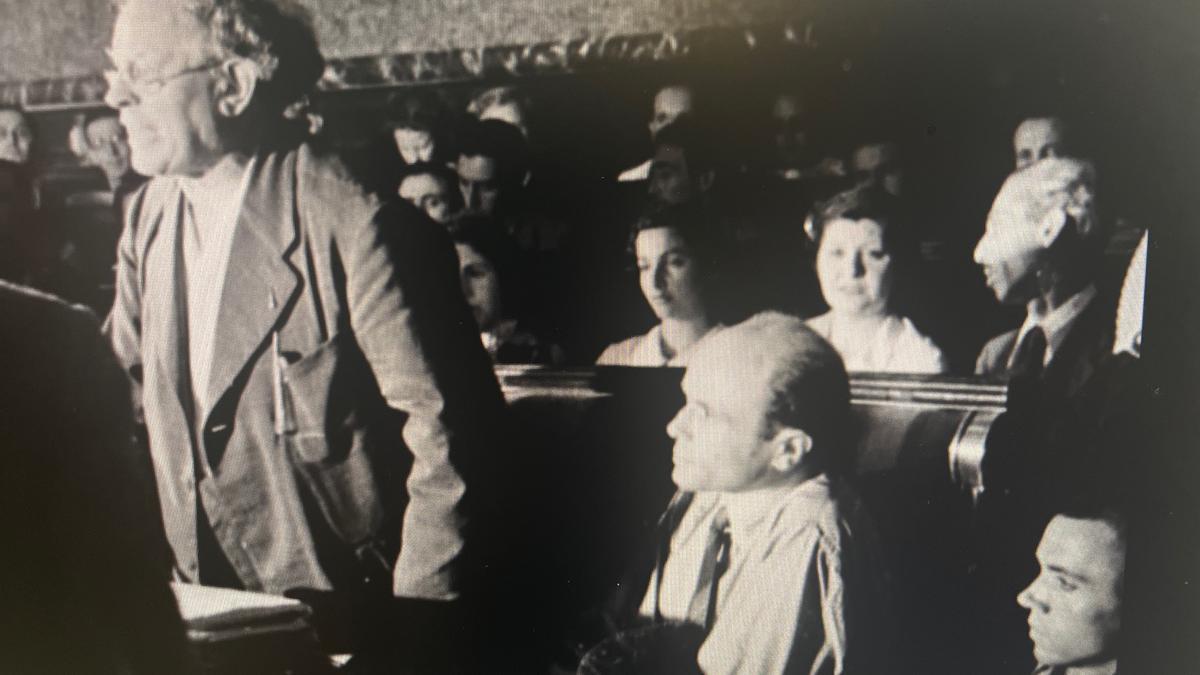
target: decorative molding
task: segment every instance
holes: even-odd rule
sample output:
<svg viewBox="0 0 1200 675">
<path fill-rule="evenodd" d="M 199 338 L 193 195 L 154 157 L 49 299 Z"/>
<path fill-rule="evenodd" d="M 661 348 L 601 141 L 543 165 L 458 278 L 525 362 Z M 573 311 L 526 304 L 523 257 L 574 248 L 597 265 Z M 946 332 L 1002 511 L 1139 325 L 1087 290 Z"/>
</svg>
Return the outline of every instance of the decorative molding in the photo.
<svg viewBox="0 0 1200 675">
<path fill-rule="evenodd" d="M 533 44 L 331 59 L 317 87 L 323 93 L 409 86 L 484 81 L 500 81 L 676 62 L 710 56 L 729 57 L 780 50 L 812 49 L 818 47 L 814 22 L 810 19 L 795 19 L 770 25 L 706 28 L 687 31 L 595 37 Z M 83 77 L 0 83 L 0 104 L 18 104 L 30 111 L 85 108 L 101 105 L 105 89 L 104 79 L 97 73 Z"/>
</svg>

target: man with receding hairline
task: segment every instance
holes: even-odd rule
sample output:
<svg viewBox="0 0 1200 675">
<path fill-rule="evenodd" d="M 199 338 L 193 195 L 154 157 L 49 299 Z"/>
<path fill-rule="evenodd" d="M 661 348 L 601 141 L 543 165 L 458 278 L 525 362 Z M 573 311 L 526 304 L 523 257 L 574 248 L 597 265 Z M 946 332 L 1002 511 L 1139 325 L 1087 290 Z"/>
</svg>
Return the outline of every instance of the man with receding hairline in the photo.
<svg viewBox="0 0 1200 675">
<path fill-rule="evenodd" d="M 126 0 L 117 4 L 106 99 L 127 129 L 133 166 L 152 180 L 132 198 L 118 256 L 117 299 L 106 328 L 119 359 L 137 386 L 178 580 L 277 593 L 305 589 L 357 598 L 416 598 L 444 604 L 472 593 L 479 490 L 467 488 L 491 442 L 503 400 L 459 289 L 455 253 L 444 231 L 405 202 L 382 203 L 365 194 L 338 162 L 318 154 L 302 141 L 310 126 L 304 105 L 324 67 L 308 19 L 278 0 Z"/>
<path fill-rule="evenodd" d="M 873 524 L 839 474 L 847 460 L 844 434 L 850 410 L 847 375 L 835 350 L 796 318 L 776 313 L 764 313 L 705 337 L 697 346 L 682 383 L 687 402 L 667 427 L 674 441 L 672 478 L 680 490 L 663 520 L 669 544 L 654 573 L 640 611 L 643 617 L 692 625 L 704 636 L 696 660 L 704 673 L 875 672 L 872 665 L 886 660 L 889 643 L 884 639 L 887 609 Z"/>
</svg>

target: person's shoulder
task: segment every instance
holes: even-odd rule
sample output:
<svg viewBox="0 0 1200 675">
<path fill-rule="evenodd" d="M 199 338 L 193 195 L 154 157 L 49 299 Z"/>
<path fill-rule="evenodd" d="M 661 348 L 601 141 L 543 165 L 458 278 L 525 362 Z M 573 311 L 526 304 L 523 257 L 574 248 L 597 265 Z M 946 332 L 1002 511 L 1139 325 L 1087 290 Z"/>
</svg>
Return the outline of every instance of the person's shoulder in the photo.
<svg viewBox="0 0 1200 675">
<path fill-rule="evenodd" d="M 597 365 L 625 366 L 652 366 L 661 364 L 649 363 L 646 354 L 646 346 L 652 339 L 656 332 L 656 327 L 645 334 L 637 335 L 609 345 L 601 354 L 597 361 Z"/>
<path fill-rule="evenodd" d="M 987 375 L 1005 372 L 1007 356 L 1013 348 L 1018 334 L 1018 329 L 1014 329 L 998 335 L 988 340 L 981 350 L 976 363 L 976 375 Z"/>
<path fill-rule="evenodd" d="M 929 337 L 925 335 L 906 317 L 899 317 L 896 322 L 896 328 L 894 332 L 894 349 L 895 359 L 902 368 L 902 372 L 935 374 L 944 372 L 947 368 L 945 359 L 941 350 Z"/>
</svg>

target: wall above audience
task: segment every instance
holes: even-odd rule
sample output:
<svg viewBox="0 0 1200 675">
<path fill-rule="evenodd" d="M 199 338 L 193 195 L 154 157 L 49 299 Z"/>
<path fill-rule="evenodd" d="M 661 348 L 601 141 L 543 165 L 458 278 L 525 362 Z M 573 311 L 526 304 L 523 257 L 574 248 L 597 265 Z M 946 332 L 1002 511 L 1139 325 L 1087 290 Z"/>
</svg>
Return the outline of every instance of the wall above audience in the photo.
<svg viewBox="0 0 1200 675">
<path fill-rule="evenodd" d="M 491 0 L 485 4 L 478 0 L 415 0 L 399 3 L 388 0 L 300 0 L 310 11 L 325 54 L 334 61 L 323 85 L 327 89 L 477 78 L 493 72 L 516 74 L 546 71 L 569 72 L 596 61 L 663 60 L 688 52 L 688 36 L 698 30 L 770 24 L 779 27 L 796 12 L 794 3 L 777 0 L 567 0 L 551 3 L 535 0 Z M 10 19 L 0 23 L 0 82 L 10 83 L 0 90 L 0 101 L 25 103 L 32 106 L 91 103 L 99 99 L 103 85 L 97 74 L 112 22 L 111 0 L 57 0 L 53 3 L 30 3 L 19 0 L 0 0 L 0 15 Z M 792 40 L 806 29 L 791 27 Z M 742 42 L 758 43 L 758 38 L 742 36 Z M 738 30 L 726 32 L 738 39 Z"/>
</svg>

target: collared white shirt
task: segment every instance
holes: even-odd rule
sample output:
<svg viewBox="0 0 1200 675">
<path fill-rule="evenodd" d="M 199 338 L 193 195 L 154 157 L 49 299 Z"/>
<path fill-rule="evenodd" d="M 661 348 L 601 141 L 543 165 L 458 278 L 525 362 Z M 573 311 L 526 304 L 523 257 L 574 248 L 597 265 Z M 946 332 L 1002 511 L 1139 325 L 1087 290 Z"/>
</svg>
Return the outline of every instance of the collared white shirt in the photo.
<svg viewBox="0 0 1200 675">
<path fill-rule="evenodd" d="M 638 165 L 621 172 L 617 178 L 618 182 L 636 182 L 648 179 L 653 159 L 648 159 Z"/>
<path fill-rule="evenodd" d="M 691 354 L 699 340 L 672 356 L 667 353 L 662 333 L 662 324 L 658 323 L 645 334 L 632 337 L 617 343 L 610 344 L 601 354 L 596 361 L 597 365 L 644 367 L 687 366 Z M 723 327 L 719 324 L 710 329 L 709 333 Z"/>
<path fill-rule="evenodd" d="M 1026 318 L 1019 330 L 1014 345 L 1020 345 L 1026 334 L 1035 327 L 1041 327 L 1046 337 L 1047 347 L 1043 361 L 1043 366 L 1048 366 L 1055 352 L 1059 349 L 1066 338 L 1072 325 L 1094 299 L 1098 291 L 1093 284 L 1088 286 L 1051 312 L 1043 314 L 1041 310 L 1041 300 L 1037 299 L 1029 303 Z M 1011 370 L 1017 351 L 1015 347 L 1010 355 L 1008 365 Z"/>
<path fill-rule="evenodd" d="M 238 219 L 249 181 L 254 160 L 250 160 L 244 169 L 238 191 L 233 196 L 202 180 L 179 179 L 183 204 L 181 228 L 188 331 L 188 351 L 191 385 L 197 416 L 202 418 L 211 402 L 207 400 L 207 390 L 212 361 L 214 341 L 222 293 Z"/>
<path fill-rule="evenodd" d="M 1113 354 L 1127 352 L 1140 357 L 1143 325 L 1143 308 L 1144 304 L 1148 235 L 1148 230 L 1143 235 L 1132 257 L 1125 276 L 1121 290 L 1117 310 Z"/>
</svg>

